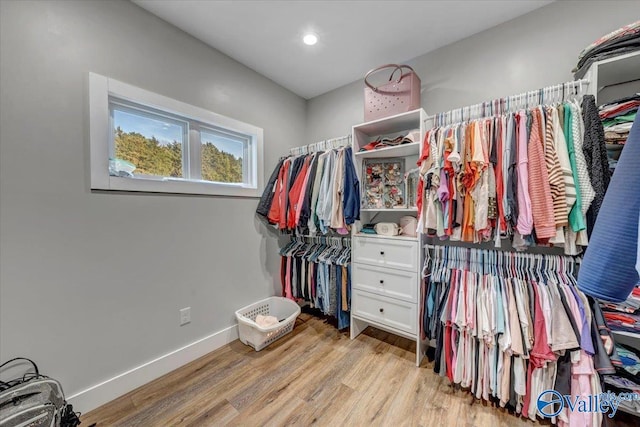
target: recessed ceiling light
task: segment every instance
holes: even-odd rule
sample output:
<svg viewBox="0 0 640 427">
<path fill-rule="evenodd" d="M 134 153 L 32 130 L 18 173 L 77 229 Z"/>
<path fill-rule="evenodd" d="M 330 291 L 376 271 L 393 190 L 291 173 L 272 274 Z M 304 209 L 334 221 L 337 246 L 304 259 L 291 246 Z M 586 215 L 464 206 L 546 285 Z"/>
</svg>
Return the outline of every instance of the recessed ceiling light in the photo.
<svg viewBox="0 0 640 427">
<path fill-rule="evenodd" d="M 303 38 L 303 42 L 307 45 L 314 45 L 317 43 L 318 39 L 316 35 L 309 33 L 310 34 L 306 34 Z"/>
</svg>

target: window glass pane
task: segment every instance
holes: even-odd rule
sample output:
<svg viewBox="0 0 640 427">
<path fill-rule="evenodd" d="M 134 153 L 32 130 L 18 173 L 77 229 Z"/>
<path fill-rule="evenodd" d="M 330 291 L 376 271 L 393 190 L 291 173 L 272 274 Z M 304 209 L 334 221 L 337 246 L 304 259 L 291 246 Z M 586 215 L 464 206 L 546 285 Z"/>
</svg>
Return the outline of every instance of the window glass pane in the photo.
<svg viewBox="0 0 640 427">
<path fill-rule="evenodd" d="M 229 183 L 244 183 L 244 173 L 243 160 L 245 156 L 245 146 L 248 144 L 246 139 L 225 133 L 201 130 L 202 156 L 202 179 L 209 181 Z"/>
<path fill-rule="evenodd" d="M 126 172 L 131 172 L 133 176 L 140 176 L 183 177 L 183 147 L 186 124 L 148 112 L 115 105 L 113 109 L 114 143 L 114 153 L 115 161 L 111 163 L 110 171 L 114 175 L 114 163 L 118 162 L 115 167 L 116 173 L 121 176 L 129 176 Z"/>
</svg>

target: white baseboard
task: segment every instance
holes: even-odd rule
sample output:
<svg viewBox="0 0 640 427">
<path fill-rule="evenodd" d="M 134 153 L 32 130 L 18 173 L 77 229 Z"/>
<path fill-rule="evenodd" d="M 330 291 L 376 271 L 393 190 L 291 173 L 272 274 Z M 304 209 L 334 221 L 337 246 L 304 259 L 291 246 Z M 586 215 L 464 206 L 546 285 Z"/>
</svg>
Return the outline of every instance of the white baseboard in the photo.
<svg viewBox="0 0 640 427">
<path fill-rule="evenodd" d="M 186 364 L 237 339 L 239 334 L 236 324 L 196 341 L 120 374 L 68 397 L 67 401 L 73 405 L 74 410 L 86 413 L 153 380 Z"/>
</svg>

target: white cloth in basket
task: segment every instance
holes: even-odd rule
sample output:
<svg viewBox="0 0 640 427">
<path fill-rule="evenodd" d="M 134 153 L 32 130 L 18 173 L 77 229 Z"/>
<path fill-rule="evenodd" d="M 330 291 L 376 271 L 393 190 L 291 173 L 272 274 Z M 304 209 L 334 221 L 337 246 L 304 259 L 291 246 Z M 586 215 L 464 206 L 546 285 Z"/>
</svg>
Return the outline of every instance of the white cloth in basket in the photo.
<svg viewBox="0 0 640 427">
<path fill-rule="evenodd" d="M 279 322 L 277 318 L 273 316 L 264 316 L 259 314 L 258 316 L 257 314 L 255 321 L 257 325 L 264 328 L 272 326 L 278 324 Z"/>
</svg>

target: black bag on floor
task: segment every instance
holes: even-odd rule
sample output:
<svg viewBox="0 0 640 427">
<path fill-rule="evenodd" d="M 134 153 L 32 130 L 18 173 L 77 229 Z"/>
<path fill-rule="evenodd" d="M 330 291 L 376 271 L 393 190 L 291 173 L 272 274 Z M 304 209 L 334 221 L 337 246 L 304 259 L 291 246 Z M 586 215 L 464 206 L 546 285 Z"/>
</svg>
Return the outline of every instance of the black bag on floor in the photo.
<svg viewBox="0 0 640 427">
<path fill-rule="evenodd" d="M 66 403 L 60 383 L 56 380 L 40 374 L 37 365 L 31 360 L 24 358 L 14 358 L 0 365 L 0 370 L 12 363 L 20 361 L 29 362 L 33 367 L 34 372 L 27 372 L 22 377 L 6 382 L 0 381 L 0 427 L 30 426 L 37 427 L 43 426 L 52 427 L 74 427 L 80 424 L 79 415 L 73 412 L 72 406 Z"/>
</svg>

